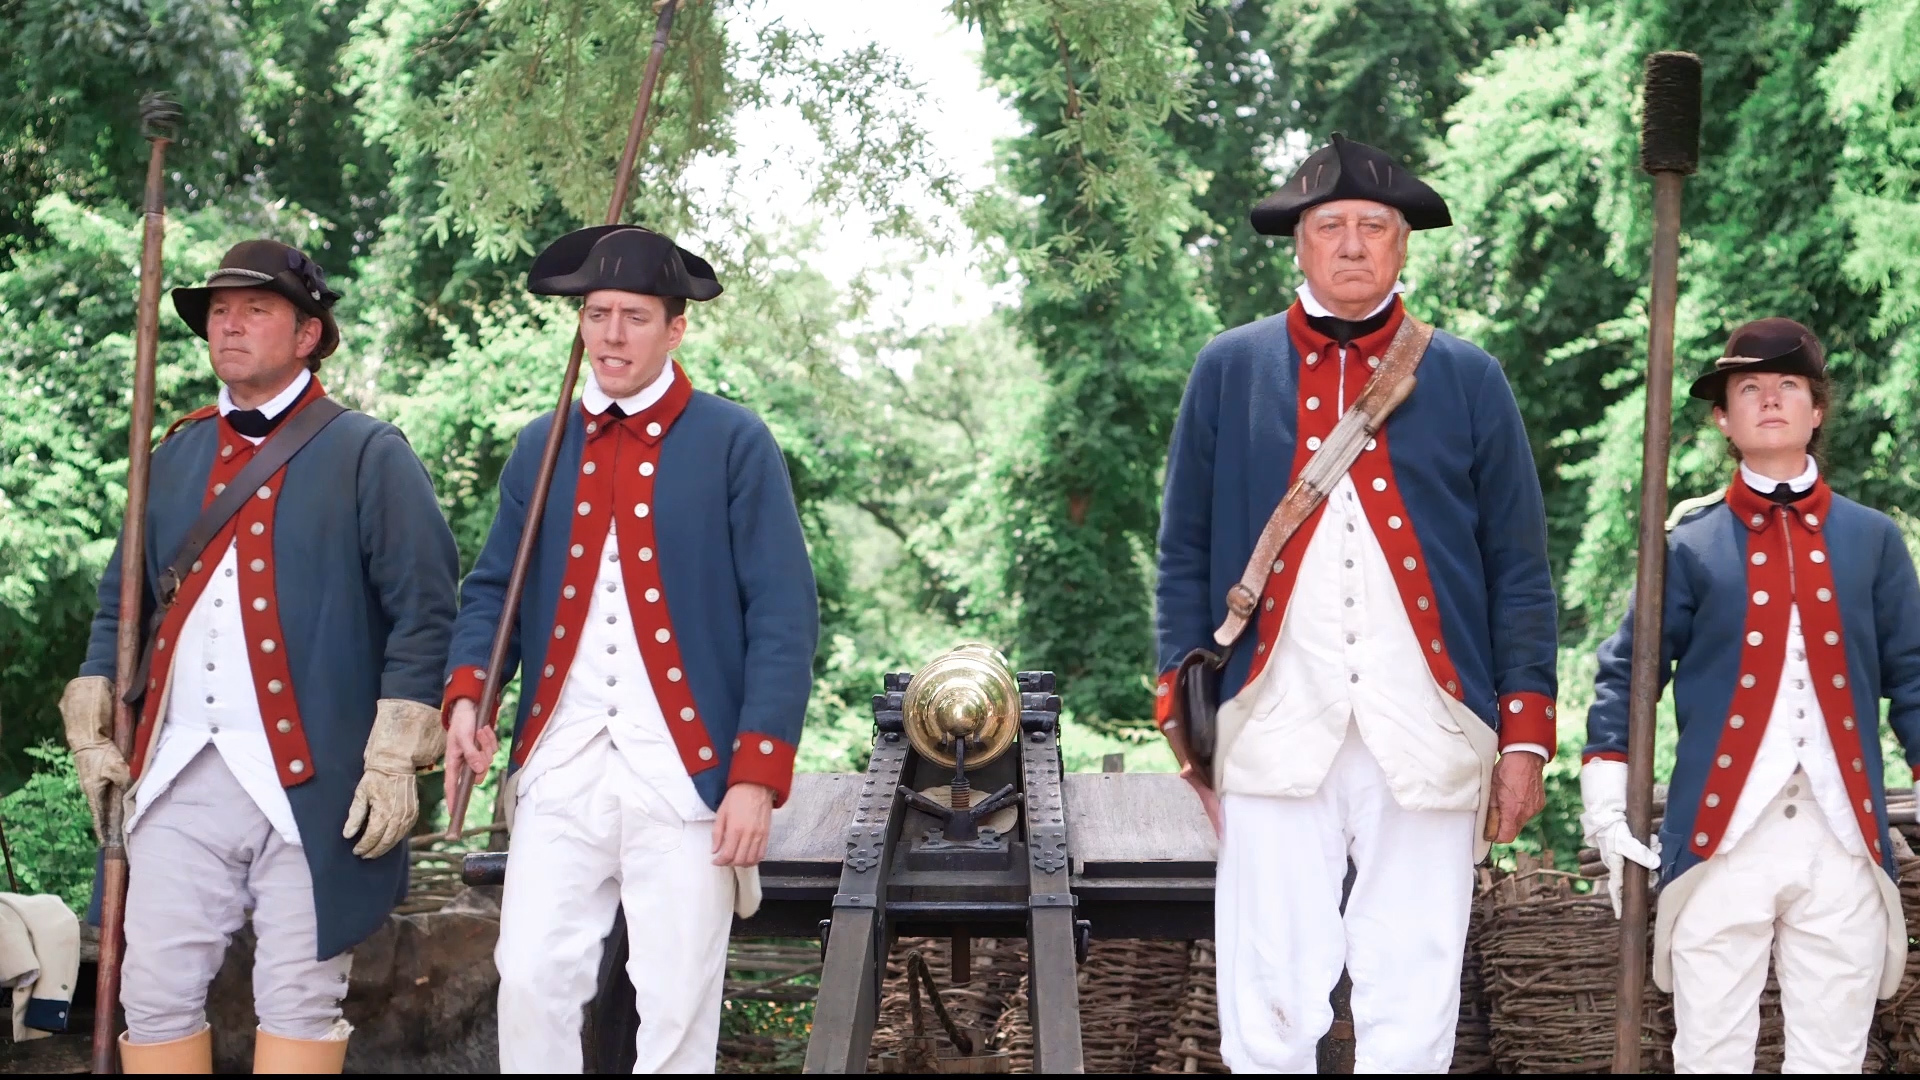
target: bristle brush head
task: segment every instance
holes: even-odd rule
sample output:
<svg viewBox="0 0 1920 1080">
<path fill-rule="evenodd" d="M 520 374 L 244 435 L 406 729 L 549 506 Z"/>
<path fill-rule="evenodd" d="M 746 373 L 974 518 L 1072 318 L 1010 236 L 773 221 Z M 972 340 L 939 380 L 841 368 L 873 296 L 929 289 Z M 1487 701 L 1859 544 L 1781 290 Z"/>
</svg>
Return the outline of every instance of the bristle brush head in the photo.
<svg viewBox="0 0 1920 1080">
<path fill-rule="evenodd" d="M 1697 55 L 1685 52 L 1658 52 L 1647 57 L 1645 76 L 1645 107 L 1641 143 L 1641 166 L 1647 173 L 1694 173 L 1698 165 L 1702 102 L 1701 89 L 1701 64 Z"/>
</svg>

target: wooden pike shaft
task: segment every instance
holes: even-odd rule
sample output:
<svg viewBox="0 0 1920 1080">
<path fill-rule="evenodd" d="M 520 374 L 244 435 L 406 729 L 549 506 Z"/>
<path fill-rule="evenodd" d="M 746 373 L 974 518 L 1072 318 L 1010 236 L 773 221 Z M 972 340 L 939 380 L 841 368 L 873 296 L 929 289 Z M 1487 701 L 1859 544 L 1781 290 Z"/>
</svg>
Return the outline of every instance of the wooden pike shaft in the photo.
<svg viewBox="0 0 1920 1080">
<path fill-rule="evenodd" d="M 129 429 L 128 495 L 123 522 L 113 730 L 113 740 L 125 759 L 131 756 L 136 716 L 125 698 L 138 671 L 144 621 L 146 524 L 155 390 L 155 375 L 164 229 L 164 159 L 169 137 L 153 135 L 146 181 L 141 275 L 137 306 L 133 393 Z M 101 896 L 101 921 L 91 1068 L 96 1074 L 117 1072 L 117 1016 L 128 872 L 120 791 L 108 789 Z"/>
<path fill-rule="evenodd" d="M 1629 709 L 1627 822 L 1636 839 L 1648 843 L 1651 823 L 1656 710 L 1661 694 L 1662 629 L 1666 555 L 1667 476 L 1670 453 L 1673 359 L 1683 173 L 1660 172 L 1653 175 L 1655 194 L 1648 368 L 1645 392 L 1645 430 Z M 1621 879 L 1620 960 L 1613 1072 L 1638 1074 L 1642 1067 L 1643 994 L 1649 954 L 1648 869 L 1627 859 Z"/>
<path fill-rule="evenodd" d="M 487 664 L 478 715 L 482 724 L 491 723 L 505 677 L 512 635 L 566 427 L 566 412 L 571 406 L 585 346 L 577 331 L 562 381 L 554 421 L 544 447 L 535 484 L 531 494 Z M 668 0 L 659 8 L 655 32 L 624 150 L 619 162 L 605 224 L 617 224 L 628 201 L 631 181 L 678 1 Z M 462 762 L 456 765 L 455 791 L 449 810 L 448 840 L 460 837 L 475 778 Z"/>
</svg>

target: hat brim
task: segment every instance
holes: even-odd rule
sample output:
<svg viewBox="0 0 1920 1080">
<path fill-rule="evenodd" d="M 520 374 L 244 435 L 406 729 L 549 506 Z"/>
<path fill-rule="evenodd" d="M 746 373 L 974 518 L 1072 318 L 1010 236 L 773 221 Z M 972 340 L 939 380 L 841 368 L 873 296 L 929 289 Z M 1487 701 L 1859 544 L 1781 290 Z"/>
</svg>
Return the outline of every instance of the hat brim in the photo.
<svg viewBox="0 0 1920 1080">
<path fill-rule="evenodd" d="M 214 272 L 206 285 L 172 289 L 171 296 L 177 314 L 198 337 L 208 340 L 207 321 L 212 295 L 217 291 L 239 288 L 264 288 L 286 298 L 304 313 L 321 321 L 322 335 L 309 359 L 319 360 L 330 356 L 337 348 L 339 341 L 338 327 L 330 310 L 311 300 L 298 286 L 282 280 L 280 276 L 266 278 L 256 272 L 227 269 Z"/>
<path fill-rule="evenodd" d="M 614 224 L 578 229 L 561 237 L 537 255 L 528 275 L 528 290 L 536 295 L 579 296 L 611 286 L 604 284 L 596 272 L 588 270 L 586 263 L 597 244 L 611 234 L 632 230 L 647 232 L 671 244 L 666 237 L 630 224 Z M 684 290 L 669 292 L 644 292 L 632 289 L 636 295 L 672 296 L 694 301 L 710 301 L 724 292 L 711 263 L 677 244 L 672 244 L 689 278 Z"/>
<path fill-rule="evenodd" d="M 1825 373 L 1814 367 L 1799 350 L 1786 356 L 1754 360 L 1748 363 L 1720 366 L 1695 380 L 1690 386 L 1689 397 L 1719 404 L 1724 398 L 1726 382 L 1735 375 L 1749 373 L 1790 373 L 1803 375 L 1811 379 L 1826 379 Z"/>
</svg>

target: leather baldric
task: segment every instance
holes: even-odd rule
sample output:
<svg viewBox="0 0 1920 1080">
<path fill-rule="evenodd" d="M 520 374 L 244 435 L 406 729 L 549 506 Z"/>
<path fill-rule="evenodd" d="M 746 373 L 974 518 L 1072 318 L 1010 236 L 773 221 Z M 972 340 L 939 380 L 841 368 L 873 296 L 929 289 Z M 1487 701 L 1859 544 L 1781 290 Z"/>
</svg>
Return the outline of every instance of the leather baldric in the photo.
<svg viewBox="0 0 1920 1080">
<path fill-rule="evenodd" d="M 1263 528 L 1239 582 L 1230 588 L 1226 597 L 1227 616 L 1213 634 L 1216 644 L 1228 648 L 1242 635 L 1255 612 L 1270 571 L 1282 548 L 1323 502 L 1392 413 L 1413 392 L 1416 372 L 1435 328 L 1405 314 L 1381 361 L 1358 397 L 1320 447 L 1314 452 Z"/>
<path fill-rule="evenodd" d="M 319 397 L 287 419 L 234 478 L 202 511 L 154 585 L 158 605 L 149 622 L 138 670 L 125 699 L 128 704 L 135 704 L 143 697 L 149 679 L 155 640 L 181 586 L 191 572 L 191 566 L 255 491 L 266 483 L 331 422 L 349 410 L 329 397 Z"/>
</svg>

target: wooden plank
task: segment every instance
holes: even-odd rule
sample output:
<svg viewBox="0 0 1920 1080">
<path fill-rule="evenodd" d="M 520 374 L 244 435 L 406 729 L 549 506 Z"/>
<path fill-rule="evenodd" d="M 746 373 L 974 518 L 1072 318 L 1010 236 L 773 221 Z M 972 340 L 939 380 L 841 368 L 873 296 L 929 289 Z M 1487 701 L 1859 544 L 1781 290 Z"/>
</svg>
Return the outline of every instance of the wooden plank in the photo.
<svg viewBox="0 0 1920 1080">
<path fill-rule="evenodd" d="M 821 863 L 838 865 L 845 857 L 847 832 L 865 778 L 864 774 L 800 773 L 795 775 L 788 800 L 773 813 L 766 860 L 772 863 Z"/>
<path fill-rule="evenodd" d="M 1217 843 L 1200 802 L 1185 781 L 1171 773 L 1074 773 L 1064 776 L 1065 806 L 1076 870 L 1091 866 L 1168 862 L 1214 863 L 1217 857 Z"/>
</svg>

